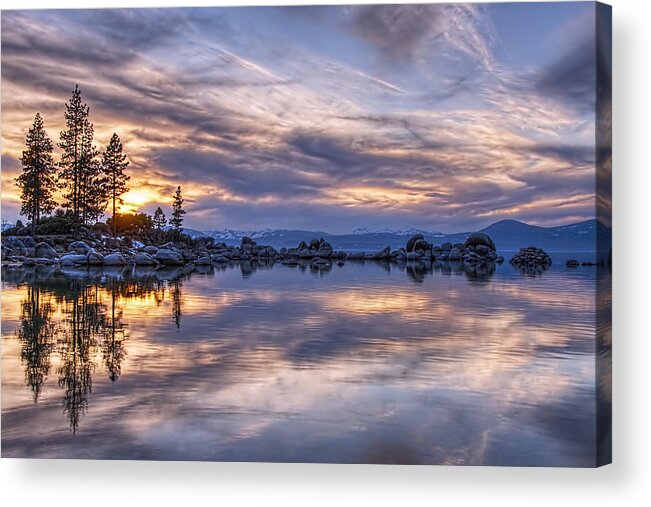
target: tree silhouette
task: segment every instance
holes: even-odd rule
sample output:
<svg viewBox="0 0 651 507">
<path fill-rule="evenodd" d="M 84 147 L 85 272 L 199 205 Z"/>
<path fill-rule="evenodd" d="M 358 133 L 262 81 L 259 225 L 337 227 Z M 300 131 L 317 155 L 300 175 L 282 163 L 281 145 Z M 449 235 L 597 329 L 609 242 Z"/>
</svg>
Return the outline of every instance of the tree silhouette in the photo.
<svg viewBox="0 0 651 507">
<path fill-rule="evenodd" d="M 15 179 L 18 186 L 21 190 L 21 213 L 31 220 L 32 234 L 35 234 L 35 229 L 42 216 L 51 213 L 56 205 L 52 193 L 56 180 L 56 168 L 52 157 L 53 145 L 44 129 L 43 121 L 39 113 L 37 113 L 32 126 L 29 130 L 26 139 L 27 148 L 22 154 L 21 161 L 23 172 Z"/>
<path fill-rule="evenodd" d="M 160 206 L 155 210 L 153 217 L 153 227 L 158 230 L 162 230 L 165 226 L 167 222 L 165 215 Z"/>
<path fill-rule="evenodd" d="M 28 285 L 26 297 L 21 304 L 21 325 L 17 332 L 18 337 L 22 344 L 21 359 L 25 365 L 25 376 L 26 384 L 31 388 L 35 402 L 37 402 L 42 389 L 42 385 L 50 370 L 50 356 L 54 348 L 54 335 L 55 329 L 52 319 L 54 309 L 49 299 L 41 303 L 41 289 Z"/>
<path fill-rule="evenodd" d="M 63 207 L 72 209 L 74 217 L 78 223 L 85 224 L 90 220 L 97 219 L 103 212 L 106 207 L 106 189 L 101 172 L 101 165 L 96 159 L 99 151 L 93 146 L 94 126 L 89 120 L 90 109 L 83 101 L 77 84 L 71 98 L 65 106 L 66 129 L 61 132 L 59 146 L 63 151 L 60 163 L 61 170 L 60 177 L 61 187 L 65 191 Z"/>
<path fill-rule="evenodd" d="M 112 203 L 113 231 L 113 235 L 116 236 L 116 203 L 122 204 L 124 200 L 120 197 L 129 190 L 127 183 L 130 177 L 124 173 L 129 164 L 126 155 L 122 153 L 123 147 L 117 134 L 114 133 L 103 156 L 102 168 L 104 175 L 104 180 L 108 196 Z"/>
<path fill-rule="evenodd" d="M 182 227 L 183 217 L 186 213 L 186 212 L 182 207 L 184 200 L 181 193 L 181 188 L 179 185 L 176 190 L 174 198 L 173 207 L 172 217 L 170 221 L 170 224 L 175 230 L 180 231 Z"/>
</svg>

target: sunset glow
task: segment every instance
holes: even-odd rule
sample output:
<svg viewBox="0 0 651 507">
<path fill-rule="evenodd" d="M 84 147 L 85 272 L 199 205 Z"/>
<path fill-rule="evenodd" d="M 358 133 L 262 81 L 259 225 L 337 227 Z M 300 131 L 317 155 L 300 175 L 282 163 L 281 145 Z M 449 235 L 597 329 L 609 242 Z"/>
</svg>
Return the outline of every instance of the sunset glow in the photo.
<svg viewBox="0 0 651 507">
<path fill-rule="evenodd" d="M 15 183 L 27 131 L 37 111 L 43 115 L 46 130 L 55 143 L 63 126 L 63 107 L 77 83 L 91 111 L 97 148 L 103 149 L 114 131 L 119 134 L 129 159 L 130 191 L 119 211 L 152 213 L 159 204 L 167 214 L 176 185 L 182 185 L 188 211 L 186 226 L 201 229 L 303 228 L 341 233 L 356 228 L 416 227 L 447 232 L 483 227 L 506 217 L 546 226 L 594 218 L 594 87 L 594 4 L 569 2 L 544 4 L 457 4 L 264 8 L 25 11 L 5 11 L 2 18 L 2 207 L 3 219 L 16 220 L 19 208 Z"/>
</svg>

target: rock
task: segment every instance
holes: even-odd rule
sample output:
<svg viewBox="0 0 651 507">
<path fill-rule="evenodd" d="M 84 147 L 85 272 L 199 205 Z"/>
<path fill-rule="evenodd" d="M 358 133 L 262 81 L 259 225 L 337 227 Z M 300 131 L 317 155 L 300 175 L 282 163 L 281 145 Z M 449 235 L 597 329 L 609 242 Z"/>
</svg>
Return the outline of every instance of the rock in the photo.
<svg viewBox="0 0 651 507">
<path fill-rule="evenodd" d="M 363 252 L 352 252 L 347 254 L 347 259 L 352 260 L 361 260 L 365 258 L 367 253 Z"/>
<path fill-rule="evenodd" d="M 1 258 L 2 260 L 6 260 L 10 257 L 11 257 L 15 256 L 15 252 L 10 247 L 6 246 L 3 244 L 1 248 Z"/>
<path fill-rule="evenodd" d="M 145 253 L 151 256 L 156 254 L 158 250 L 158 247 L 150 245 L 151 246 L 146 246 L 141 250 Z"/>
<path fill-rule="evenodd" d="M 448 260 L 453 261 L 457 261 L 462 260 L 463 256 L 463 252 L 457 247 L 453 247 L 450 251 L 448 255 Z"/>
<path fill-rule="evenodd" d="M 10 236 L 6 238 L 3 238 L 2 242 L 3 246 L 11 248 L 15 255 L 21 255 L 23 256 L 27 254 L 27 249 L 23 242 L 18 238 L 14 236 Z"/>
<path fill-rule="evenodd" d="M 504 262 L 504 257 L 502 256 L 498 256 L 495 261 L 496 263 L 501 264 Z"/>
<path fill-rule="evenodd" d="M 140 266 L 154 266 L 158 264 L 154 257 L 148 253 L 144 252 L 140 252 L 135 255 L 134 260 L 135 265 Z"/>
<path fill-rule="evenodd" d="M 413 252 L 408 252 L 406 255 L 406 260 L 411 261 L 416 261 L 420 259 L 421 259 L 422 255 L 420 252 L 416 252 L 412 251 Z"/>
<path fill-rule="evenodd" d="M 241 241 L 241 247 L 242 247 L 247 244 L 252 246 L 256 245 L 256 242 L 251 238 L 247 236 L 244 236 Z"/>
<path fill-rule="evenodd" d="M 414 249 L 416 242 L 420 241 L 424 241 L 424 236 L 421 234 L 414 234 L 408 241 L 406 245 L 406 252 L 410 252 L 414 251 Z"/>
<path fill-rule="evenodd" d="M 580 265 L 578 261 L 573 259 L 570 259 L 566 261 L 566 266 L 569 267 L 577 267 Z"/>
<path fill-rule="evenodd" d="M 318 249 L 316 253 L 316 256 L 320 258 L 329 258 L 331 257 L 333 253 L 333 249 L 331 245 L 326 241 L 322 241 L 319 245 Z"/>
<path fill-rule="evenodd" d="M 482 245 L 488 247 L 491 251 L 496 251 L 496 247 L 493 241 L 486 233 L 477 232 L 470 235 L 466 240 L 464 244 L 466 247 L 471 245 L 477 247 L 478 245 Z"/>
<path fill-rule="evenodd" d="M 80 254 L 87 254 L 90 249 L 91 251 L 91 247 L 88 244 L 83 241 L 73 241 L 68 247 L 68 251 L 74 252 Z"/>
<path fill-rule="evenodd" d="M 203 265 L 203 266 L 212 264 L 212 260 L 210 256 L 208 255 L 204 255 L 202 256 L 201 256 L 197 259 L 194 262 L 195 265 Z"/>
<path fill-rule="evenodd" d="M 424 240 L 420 239 L 414 243 L 412 251 L 415 251 L 420 250 L 424 252 L 431 251 L 433 246 Z"/>
<path fill-rule="evenodd" d="M 104 256 L 104 266 L 121 266 L 125 264 L 125 260 L 121 253 L 115 252 Z"/>
<path fill-rule="evenodd" d="M 492 251 L 488 246 L 481 244 L 474 246 L 470 245 L 469 248 L 474 248 L 474 250 L 478 255 L 483 256 L 487 255 L 488 253 Z"/>
<path fill-rule="evenodd" d="M 177 252 L 177 251 L 166 248 L 162 248 L 157 251 L 155 256 L 156 260 L 162 264 L 167 265 L 184 265 L 184 260 L 180 253 Z"/>
<path fill-rule="evenodd" d="M 61 266 L 65 266 L 86 265 L 88 262 L 86 256 L 82 254 L 68 254 L 60 258 Z"/>
<path fill-rule="evenodd" d="M 545 268 L 552 264 L 552 261 L 548 254 L 543 250 L 533 246 L 521 248 L 519 252 L 511 258 L 510 263 L 517 266 L 524 267 L 532 267 L 537 266 Z"/>
<path fill-rule="evenodd" d="M 318 250 L 319 246 L 322 241 L 324 241 L 323 239 L 319 240 L 315 239 L 312 239 L 309 245 L 309 248 L 313 250 Z"/>
<path fill-rule="evenodd" d="M 304 259 L 310 259 L 314 257 L 315 257 L 316 251 L 314 250 L 308 249 L 304 249 L 299 252 L 299 258 Z"/>
<path fill-rule="evenodd" d="M 36 247 L 36 243 L 34 239 L 30 236 L 26 236 L 21 240 L 26 248 L 34 248 Z"/>
<path fill-rule="evenodd" d="M 103 265 L 104 263 L 104 257 L 101 253 L 94 249 L 90 249 L 86 255 L 87 263 L 94 266 Z"/>
<path fill-rule="evenodd" d="M 212 257 L 212 261 L 220 263 L 229 262 L 229 259 L 226 257 L 222 255 L 217 255 Z"/>
<path fill-rule="evenodd" d="M 298 246 L 297 249 L 299 251 L 304 250 L 309 248 L 306 242 L 305 241 L 301 241 Z"/>
<path fill-rule="evenodd" d="M 284 247 L 280 249 L 280 255 L 284 256 L 288 254 L 288 249 L 285 247 Z"/>
<path fill-rule="evenodd" d="M 444 252 L 450 252 L 452 249 L 453 248 L 451 243 L 447 242 L 441 245 L 441 250 Z"/>
<path fill-rule="evenodd" d="M 22 221 L 20 219 L 16 221 L 15 226 L 16 229 L 20 229 L 25 227 Z"/>
<path fill-rule="evenodd" d="M 391 250 L 390 246 L 386 246 L 383 250 L 379 251 L 372 255 L 372 259 L 375 260 L 386 260 L 390 259 L 390 256 Z"/>
<path fill-rule="evenodd" d="M 45 242 L 42 242 L 35 246 L 35 257 L 53 259 L 57 259 L 59 256 L 55 249 Z"/>
</svg>

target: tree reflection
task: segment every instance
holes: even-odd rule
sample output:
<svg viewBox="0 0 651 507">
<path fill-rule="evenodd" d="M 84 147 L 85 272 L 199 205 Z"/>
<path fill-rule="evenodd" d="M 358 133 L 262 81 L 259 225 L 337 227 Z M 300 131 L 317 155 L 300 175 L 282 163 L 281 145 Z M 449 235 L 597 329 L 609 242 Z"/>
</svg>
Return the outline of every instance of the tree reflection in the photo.
<svg viewBox="0 0 651 507">
<path fill-rule="evenodd" d="M 25 366 L 25 382 L 31 388 L 35 402 L 37 402 L 42 389 L 42 385 L 50 370 L 50 356 L 54 347 L 54 323 L 52 322 L 53 306 L 48 299 L 41 303 L 41 291 L 28 285 L 25 299 L 21 305 L 21 325 L 17 332 L 18 338 L 22 342 L 21 355 L 21 360 Z"/>
<path fill-rule="evenodd" d="M 63 408 L 68 418 L 71 431 L 76 433 L 81 415 L 85 414 L 88 404 L 88 396 L 92 389 L 92 373 L 95 367 L 92 357 L 93 350 L 97 345 L 97 334 L 106 327 L 106 308 L 98 298 L 98 287 L 74 287 L 70 296 L 65 298 L 63 309 L 65 315 L 64 326 L 59 338 L 59 354 L 62 359 L 62 365 L 59 369 L 59 386 L 65 390 L 63 402 Z"/>
<path fill-rule="evenodd" d="M 86 413 L 93 386 L 93 376 L 98 366 L 103 366 L 109 379 L 114 383 L 119 379 L 127 353 L 128 327 L 123 321 L 125 307 L 130 303 L 151 297 L 157 306 L 165 302 L 166 294 L 171 297 L 175 322 L 180 326 L 182 298 L 182 283 L 178 276 L 168 284 L 153 272 L 143 276 L 133 276 L 128 272 L 77 272 L 26 270 L 10 272 L 3 269 L 3 273 L 24 287 L 24 298 L 21 303 L 20 324 L 16 334 L 21 344 L 21 360 L 25 370 L 25 382 L 32 390 L 34 402 L 38 401 L 52 364 L 57 364 L 58 385 L 63 391 L 62 406 L 73 434 L 78 431 L 81 418 Z"/>
</svg>

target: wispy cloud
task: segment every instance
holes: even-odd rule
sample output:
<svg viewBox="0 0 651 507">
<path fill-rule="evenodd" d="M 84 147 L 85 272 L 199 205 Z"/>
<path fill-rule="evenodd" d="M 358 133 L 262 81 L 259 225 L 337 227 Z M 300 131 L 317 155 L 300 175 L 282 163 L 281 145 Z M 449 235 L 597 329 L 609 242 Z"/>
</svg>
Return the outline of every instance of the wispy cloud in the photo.
<svg viewBox="0 0 651 507">
<path fill-rule="evenodd" d="M 152 200 L 144 209 L 171 201 L 171 190 L 180 183 L 188 193 L 188 225 L 200 228 L 278 226 L 344 231 L 356 227 L 415 226 L 446 230 L 475 228 L 506 216 L 546 224 L 594 216 L 594 204 L 584 197 L 594 194 L 594 115 L 590 115 L 589 96 L 594 87 L 588 55 L 591 32 L 586 29 L 564 55 L 549 55 L 543 62 L 533 59 L 527 68 L 513 68 L 500 61 L 493 48 L 500 36 L 487 10 L 476 4 L 322 7 L 316 17 L 314 9 L 282 8 L 184 9 L 4 12 L 2 17 L 3 159 L 3 216 L 16 218 L 17 191 L 13 183 L 26 132 L 36 110 L 44 115 L 47 132 L 55 139 L 63 126 L 63 105 L 77 82 L 90 106 L 98 144 L 105 144 L 114 130 L 120 133 L 131 161 L 132 186 L 145 185 Z"/>
</svg>

